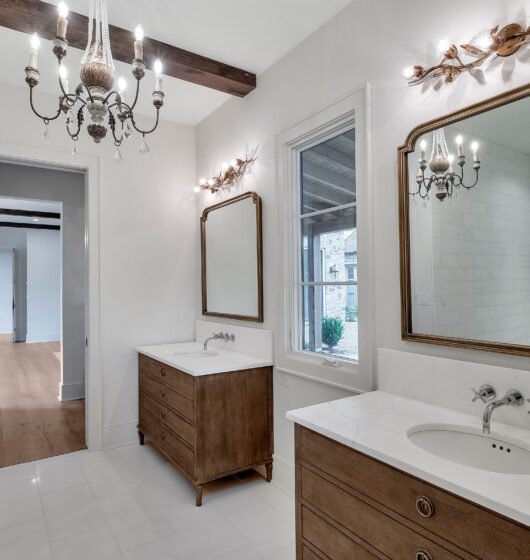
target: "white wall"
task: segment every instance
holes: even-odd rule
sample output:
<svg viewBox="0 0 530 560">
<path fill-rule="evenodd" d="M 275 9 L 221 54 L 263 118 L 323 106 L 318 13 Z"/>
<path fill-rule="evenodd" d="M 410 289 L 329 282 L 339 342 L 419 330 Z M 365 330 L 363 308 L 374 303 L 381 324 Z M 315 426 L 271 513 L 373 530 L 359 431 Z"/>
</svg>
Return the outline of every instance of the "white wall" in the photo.
<svg viewBox="0 0 530 560">
<path fill-rule="evenodd" d="M 195 134 L 193 128 L 161 121 L 159 131 L 148 139 L 151 151 L 148 155 L 140 155 L 137 150 L 139 139 L 133 138 L 123 150 L 124 158 L 120 165 L 113 162 L 113 143 L 108 140 L 97 146 L 84 135 L 79 147 L 80 153 L 99 157 L 100 206 L 99 211 L 100 243 L 101 351 L 104 445 L 111 446 L 136 441 L 136 428 L 138 413 L 137 356 L 134 348 L 138 345 L 189 339 L 193 338 L 195 313 L 192 295 L 198 290 L 195 266 L 198 257 L 194 194 L 191 190 L 195 180 Z M 63 118 L 53 125 L 53 141 L 47 146 L 42 139 L 43 126 L 29 109 L 27 88 L 1 84 L 0 89 L 0 120 L 0 142 L 31 146 L 70 153 L 71 145 L 63 129 Z M 36 104 L 42 112 L 51 112 L 57 98 L 36 91 Z M 152 120 L 139 117 L 139 125 L 148 125 Z M 166 103 L 178 103 L 178 99 L 166 99 Z"/>
<path fill-rule="evenodd" d="M 372 188 L 374 200 L 375 240 L 375 338 L 374 345 L 466 360 L 530 369 L 527 358 L 402 342 L 401 338 L 400 317 L 397 170 L 396 149 L 414 126 L 527 82 L 528 61 L 521 55 L 491 64 L 483 86 L 471 76 L 461 76 L 452 87 L 407 86 L 401 76 L 402 68 L 410 63 L 429 64 L 439 59 L 435 47 L 440 38 L 447 36 L 458 42 L 469 41 L 475 32 L 522 18 L 524 3 L 492 0 L 486 4 L 478 0 L 448 0 L 441 12 L 436 2 L 418 4 L 417 0 L 356 0 L 341 13 L 258 78 L 258 89 L 243 100 L 230 100 L 197 127 L 197 177 L 214 175 L 224 162 L 245 152 L 246 147 L 261 146 L 254 174 L 230 196 L 253 188 L 264 198 L 265 327 L 274 329 L 277 320 L 275 282 L 278 263 L 275 254 L 277 241 L 274 139 L 276 134 L 367 81 L 373 85 L 373 133 L 374 163 Z M 293 463 L 292 428 L 284 418 L 285 410 L 347 394 L 346 392 L 297 378 L 288 378 L 288 386 L 280 385 L 275 375 L 275 421 L 277 467 L 282 461 Z M 200 208 L 219 198 L 200 194 Z"/>
<path fill-rule="evenodd" d="M 60 232 L 48 230 L 33 230 L 29 229 L 27 235 L 27 343 L 36 342 L 59 341 L 61 337 L 61 253 Z"/>
<path fill-rule="evenodd" d="M 13 331 L 13 314 L 12 310 L 13 296 L 13 250 L 4 249 L 0 249 L 0 334 L 11 334 Z"/>
</svg>

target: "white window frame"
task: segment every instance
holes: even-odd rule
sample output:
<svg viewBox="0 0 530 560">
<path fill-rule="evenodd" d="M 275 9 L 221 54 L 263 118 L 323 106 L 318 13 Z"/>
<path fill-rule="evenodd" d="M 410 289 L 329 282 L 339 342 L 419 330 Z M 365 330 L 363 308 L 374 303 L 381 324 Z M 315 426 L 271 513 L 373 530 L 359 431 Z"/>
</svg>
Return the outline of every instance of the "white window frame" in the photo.
<svg viewBox="0 0 530 560">
<path fill-rule="evenodd" d="M 276 367 L 282 371 L 358 392 L 373 390 L 373 325 L 374 321 L 373 290 L 373 218 L 371 188 L 371 145 L 370 86 L 366 85 L 348 94 L 331 105 L 317 112 L 277 135 L 276 142 L 277 176 L 276 192 L 279 233 L 278 253 L 279 257 L 279 284 L 281 288 L 278 300 L 278 319 L 276 333 Z M 358 250 L 358 303 L 359 361 L 299 349 L 301 317 L 302 310 L 300 298 L 301 265 L 299 256 L 301 243 L 300 220 L 300 152 L 353 128 L 356 132 L 356 194 Z"/>
</svg>

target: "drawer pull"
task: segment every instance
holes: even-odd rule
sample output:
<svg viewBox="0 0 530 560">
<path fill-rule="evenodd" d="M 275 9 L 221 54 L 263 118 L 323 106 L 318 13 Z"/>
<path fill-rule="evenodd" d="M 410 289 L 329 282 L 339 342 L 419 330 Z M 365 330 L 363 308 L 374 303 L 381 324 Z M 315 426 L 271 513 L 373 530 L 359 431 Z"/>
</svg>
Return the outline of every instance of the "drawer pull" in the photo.
<svg viewBox="0 0 530 560">
<path fill-rule="evenodd" d="M 164 419 L 166 418 L 166 411 L 162 409 L 160 413 L 161 418 Z"/>
<path fill-rule="evenodd" d="M 416 555 L 416 560 L 433 560 L 432 556 L 430 553 L 423 549 L 419 549 Z"/>
<path fill-rule="evenodd" d="M 434 506 L 432 502 L 428 497 L 424 496 L 419 496 L 416 500 L 416 508 L 418 512 L 421 516 L 425 518 L 431 518 L 434 514 Z M 422 560 L 421 557 L 417 556 L 419 560 Z"/>
<path fill-rule="evenodd" d="M 163 367 L 160 372 L 162 376 L 166 376 L 166 371 Z"/>
<path fill-rule="evenodd" d="M 165 440 L 165 433 L 163 430 L 160 434 L 161 439 L 164 440 Z"/>
<path fill-rule="evenodd" d="M 165 397 L 166 391 L 165 393 L 165 388 L 161 388 L 160 393 L 162 397 Z"/>
</svg>

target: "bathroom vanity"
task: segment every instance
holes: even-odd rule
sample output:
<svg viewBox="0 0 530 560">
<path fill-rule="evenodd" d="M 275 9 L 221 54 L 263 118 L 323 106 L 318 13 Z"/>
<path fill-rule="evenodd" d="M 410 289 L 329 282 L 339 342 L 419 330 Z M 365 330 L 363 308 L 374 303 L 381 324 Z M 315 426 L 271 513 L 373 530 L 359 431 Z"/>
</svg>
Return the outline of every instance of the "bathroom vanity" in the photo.
<svg viewBox="0 0 530 560">
<path fill-rule="evenodd" d="M 196 506 L 202 505 L 203 486 L 208 482 L 249 469 L 261 466 L 265 466 L 267 482 L 272 479 L 273 425 L 272 369 L 270 361 L 216 348 L 205 351 L 202 344 L 182 343 L 139 348 L 139 435 L 142 446 L 145 438 L 184 476 L 194 485 L 196 493 Z"/>
<path fill-rule="evenodd" d="M 289 412 L 287 417 L 295 422 L 296 472 L 297 560 L 395 559 L 436 560 L 460 559 L 509 560 L 530 558 L 530 465 L 527 454 L 530 449 L 530 431 L 496 424 L 495 435 L 483 437 L 477 419 L 472 416 L 380 391 Z M 429 437 L 438 437 L 438 432 L 446 432 L 447 442 L 442 446 L 434 446 L 427 453 Z M 463 446 L 449 442 L 455 433 L 470 437 Z M 445 459 L 432 453 L 437 449 L 446 454 Z"/>
</svg>

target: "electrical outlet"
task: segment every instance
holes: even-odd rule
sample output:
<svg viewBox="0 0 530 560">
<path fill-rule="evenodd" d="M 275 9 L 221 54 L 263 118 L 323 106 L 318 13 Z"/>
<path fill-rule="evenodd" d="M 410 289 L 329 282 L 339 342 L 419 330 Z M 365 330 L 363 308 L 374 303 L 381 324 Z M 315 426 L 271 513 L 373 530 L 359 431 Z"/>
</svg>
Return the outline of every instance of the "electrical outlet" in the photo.
<svg viewBox="0 0 530 560">
<path fill-rule="evenodd" d="M 285 372 L 279 371 L 277 371 L 277 383 L 286 387 L 290 386 L 289 385 L 288 376 Z"/>
</svg>

